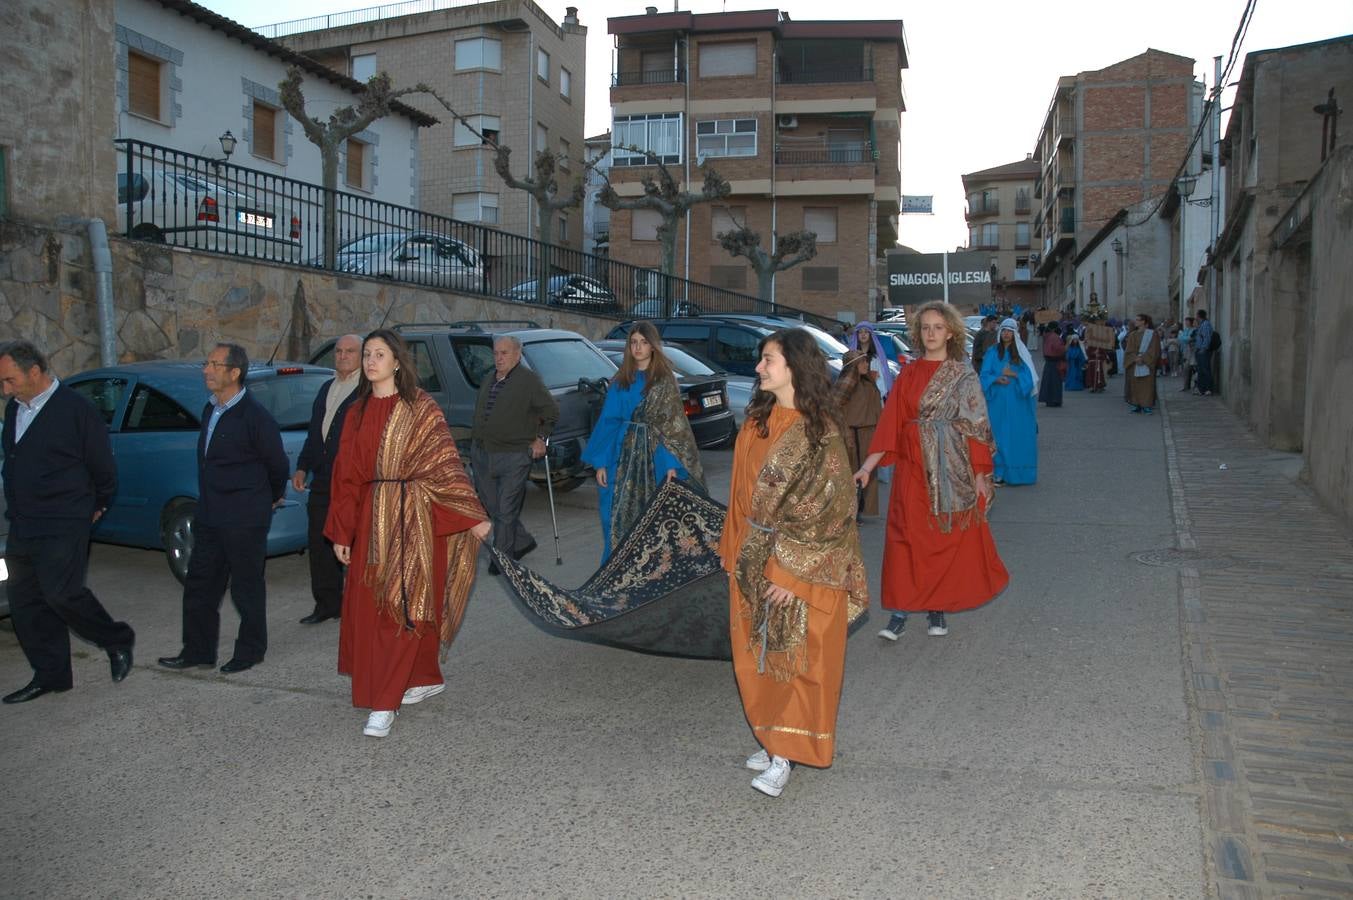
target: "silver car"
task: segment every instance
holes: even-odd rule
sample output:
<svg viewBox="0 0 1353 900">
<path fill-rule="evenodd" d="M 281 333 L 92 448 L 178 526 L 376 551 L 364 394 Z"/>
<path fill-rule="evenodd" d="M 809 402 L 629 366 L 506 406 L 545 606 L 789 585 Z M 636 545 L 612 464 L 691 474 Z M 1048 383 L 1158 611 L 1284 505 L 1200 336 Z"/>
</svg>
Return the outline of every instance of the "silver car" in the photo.
<svg viewBox="0 0 1353 900">
<path fill-rule="evenodd" d="M 364 236 L 339 247 L 335 262 L 337 271 L 408 282 L 437 287 L 483 292 L 485 288 L 485 274 L 483 260 L 478 251 L 464 242 L 448 236 L 427 232 L 380 232 Z M 322 265 L 322 256 L 311 260 L 313 265 Z"/>
</svg>

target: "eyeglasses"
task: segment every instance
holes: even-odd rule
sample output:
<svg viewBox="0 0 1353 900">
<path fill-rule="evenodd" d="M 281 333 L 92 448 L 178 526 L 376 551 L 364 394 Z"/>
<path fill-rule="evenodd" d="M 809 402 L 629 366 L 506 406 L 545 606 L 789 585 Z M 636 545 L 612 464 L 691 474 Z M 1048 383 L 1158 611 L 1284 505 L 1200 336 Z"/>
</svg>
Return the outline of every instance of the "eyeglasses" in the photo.
<svg viewBox="0 0 1353 900">
<path fill-rule="evenodd" d="M 229 367 L 227 363 L 210 360 L 205 360 L 202 364 L 202 368 L 227 368 Z"/>
</svg>

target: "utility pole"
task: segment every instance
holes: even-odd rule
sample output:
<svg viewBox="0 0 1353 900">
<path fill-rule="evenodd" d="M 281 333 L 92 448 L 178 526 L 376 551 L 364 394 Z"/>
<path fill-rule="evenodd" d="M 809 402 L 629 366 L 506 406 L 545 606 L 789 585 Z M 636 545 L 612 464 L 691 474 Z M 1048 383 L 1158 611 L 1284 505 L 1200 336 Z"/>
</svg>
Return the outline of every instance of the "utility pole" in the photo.
<svg viewBox="0 0 1353 900">
<path fill-rule="evenodd" d="M 1217 317 L 1217 285 L 1220 274 L 1217 257 L 1221 210 L 1220 137 L 1220 118 L 1223 87 L 1220 82 L 1222 75 L 1222 56 L 1214 56 L 1214 76 L 1213 99 L 1211 112 L 1212 128 L 1212 166 L 1210 220 L 1210 251 L 1213 258 L 1213 270 L 1209 278 L 1208 301 L 1208 316 Z M 1214 319 L 1213 326 L 1219 328 L 1220 322 Z"/>
</svg>

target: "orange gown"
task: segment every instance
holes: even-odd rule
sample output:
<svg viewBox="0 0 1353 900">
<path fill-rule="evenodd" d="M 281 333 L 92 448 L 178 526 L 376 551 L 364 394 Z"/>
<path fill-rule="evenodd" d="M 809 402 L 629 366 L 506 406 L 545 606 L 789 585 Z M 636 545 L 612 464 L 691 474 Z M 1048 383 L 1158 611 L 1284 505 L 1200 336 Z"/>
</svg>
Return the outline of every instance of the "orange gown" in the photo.
<svg viewBox="0 0 1353 900">
<path fill-rule="evenodd" d="M 752 647 L 750 624 L 740 615 L 742 596 L 733 572 L 737 557 L 748 530 L 748 520 L 757 476 L 773 445 L 800 416 L 798 411 L 775 406 L 768 419 L 768 437 L 760 438 L 750 420 L 740 433 L 735 447 L 728 508 L 719 550 L 724 570 L 729 573 L 730 629 L 734 670 L 747 720 L 758 742 L 768 753 L 814 767 L 829 767 L 834 757 L 835 727 L 843 678 L 847 622 L 847 592 L 800 580 L 779 566 L 772 555 L 764 573 L 773 584 L 790 590 L 808 605 L 807 645 L 808 653 L 807 670 L 784 683 L 758 671 L 758 658 Z"/>
<path fill-rule="evenodd" d="M 917 420 L 920 400 L 941 362 L 919 359 L 904 368 L 888 397 L 868 452 L 885 454 L 879 465 L 897 464 L 889 498 L 881 586 L 884 609 L 912 612 L 932 611 L 949 612 L 968 610 L 987 603 L 1005 588 L 1009 579 L 985 519 L 963 530 L 955 524 L 949 533 L 942 532 L 931 516 Z M 989 447 L 969 438 L 970 459 L 976 473 L 991 473 L 994 465 Z"/>
<path fill-rule="evenodd" d="M 376 459 L 385 426 L 399 397 L 395 395 L 385 398 L 371 397 L 363 416 L 356 405 L 350 408 L 340 439 L 331 485 L 331 505 L 324 535 L 336 544 L 350 546 L 351 555 L 345 578 L 340 629 L 338 672 L 352 677 L 352 706 L 377 710 L 398 710 L 406 688 L 444 683 L 439 664 L 440 604 L 437 626 L 417 636 L 377 607 L 371 586 L 364 582 L 373 511 L 373 493 L 370 480 L 376 470 Z M 433 506 L 434 534 L 450 535 L 474 527 L 478 522 L 437 505 Z M 437 541 L 432 585 L 445 584 L 448 564 L 444 541 Z"/>
</svg>

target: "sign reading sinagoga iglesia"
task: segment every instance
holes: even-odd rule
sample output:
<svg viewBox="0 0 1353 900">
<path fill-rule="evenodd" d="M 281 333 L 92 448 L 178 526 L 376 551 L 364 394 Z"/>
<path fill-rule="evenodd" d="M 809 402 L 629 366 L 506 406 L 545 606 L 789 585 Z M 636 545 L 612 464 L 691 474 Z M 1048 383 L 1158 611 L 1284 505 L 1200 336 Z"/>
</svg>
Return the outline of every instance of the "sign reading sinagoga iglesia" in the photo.
<svg viewBox="0 0 1353 900">
<path fill-rule="evenodd" d="M 979 251 L 967 252 L 920 254 L 888 251 L 887 255 L 888 271 L 888 298 L 890 306 L 913 306 L 932 300 L 944 299 L 947 268 L 948 300 L 954 304 L 978 304 L 989 301 L 991 297 L 990 255 Z"/>
</svg>

